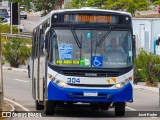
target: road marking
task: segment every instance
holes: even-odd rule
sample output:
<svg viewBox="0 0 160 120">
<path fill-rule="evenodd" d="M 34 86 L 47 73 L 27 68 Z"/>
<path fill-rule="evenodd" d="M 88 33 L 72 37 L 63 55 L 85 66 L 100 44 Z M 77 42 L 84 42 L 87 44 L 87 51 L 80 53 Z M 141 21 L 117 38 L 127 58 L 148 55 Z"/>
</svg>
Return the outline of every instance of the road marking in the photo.
<svg viewBox="0 0 160 120">
<path fill-rule="evenodd" d="M 126 108 L 132 111 L 136 111 L 136 109 L 126 106 Z"/>
<path fill-rule="evenodd" d="M 12 100 L 5 98 L 4 97 L 5 100 L 12 103 L 21 108 L 25 111 L 30 111 L 30 110 L 18 103 Z"/>
<path fill-rule="evenodd" d="M 29 82 L 29 81 L 17 79 L 13 79 L 16 81 L 25 82 Z"/>
</svg>

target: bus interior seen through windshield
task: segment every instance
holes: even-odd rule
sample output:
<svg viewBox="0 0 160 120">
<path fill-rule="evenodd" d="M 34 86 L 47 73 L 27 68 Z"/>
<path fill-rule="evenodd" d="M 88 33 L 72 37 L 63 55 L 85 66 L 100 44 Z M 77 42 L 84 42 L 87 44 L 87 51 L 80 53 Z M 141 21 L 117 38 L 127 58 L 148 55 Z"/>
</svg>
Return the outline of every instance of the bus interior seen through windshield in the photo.
<svg viewBox="0 0 160 120">
<path fill-rule="evenodd" d="M 54 65 L 62 66 L 79 67 L 91 67 L 112 68 L 117 68 L 128 67 L 132 65 L 132 41 L 131 32 L 128 30 L 116 30 L 94 29 L 74 29 L 76 30 L 57 28 L 53 28 L 51 34 L 52 44 L 50 54 L 50 62 Z M 93 57 L 97 57 L 102 61 L 102 65 L 97 65 L 100 63 L 93 63 L 92 59 Z"/>
</svg>

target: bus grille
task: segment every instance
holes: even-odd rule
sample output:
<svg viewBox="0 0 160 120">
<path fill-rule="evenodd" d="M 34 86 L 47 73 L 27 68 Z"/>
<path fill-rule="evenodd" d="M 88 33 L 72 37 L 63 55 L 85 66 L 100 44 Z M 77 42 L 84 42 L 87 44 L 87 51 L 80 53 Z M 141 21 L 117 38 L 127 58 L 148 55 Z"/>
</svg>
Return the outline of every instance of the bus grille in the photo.
<svg viewBox="0 0 160 120">
<path fill-rule="evenodd" d="M 108 95 L 109 94 L 98 94 L 98 96 L 83 96 L 83 93 L 71 93 L 73 94 L 68 94 L 69 97 L 77 100 L 90 100 L 88 101 L 93 100 L 99 100 L 112 99 L 113 96 L 112 95 L 110 99 Z"/>
<path fill-rule="evenodd" d="M 60 73 L 67 76 L 74 76 L 89 77 L 117 77 L 121 74 L 119 72 L 115 71 L 93 71 L 79 70 L 62 70 Z"/>
</svg>

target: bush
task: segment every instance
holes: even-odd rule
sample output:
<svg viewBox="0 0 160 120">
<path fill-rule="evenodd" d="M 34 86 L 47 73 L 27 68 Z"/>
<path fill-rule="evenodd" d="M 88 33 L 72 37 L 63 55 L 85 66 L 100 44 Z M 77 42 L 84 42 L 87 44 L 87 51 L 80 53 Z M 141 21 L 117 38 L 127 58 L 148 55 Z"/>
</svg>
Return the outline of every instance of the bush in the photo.
<svg viewBox="0 0 160 120">
<path fill-rule="evenodd" d="M 157 82 L 159 81 L 160 77 L 160 56 L 156 55 L 156 56 L 152 53 L 148 53 L 142 49 L 138 55 L 136 59 L 135 57 L 135 79 L 137 79 L 139 81 L 145 81 L 146 83 L 146 85 L 151 86 L 157 86 Z"/>
<path fill-rule="evenodd" d="M 2 33 L 10 33 L 10 25 L 4 24 L 0 24 L 1 32 Z M 19 33 L 18 32 L 18 28 L 15 26 L 13 26 L 12 29 L 13 34 Z"/>
<path fill-rule="evenodd" d="M 26 42 L 24 39 L 20 39 L 15 38 L 8 40 L 3 44 L 2 54 L 5 58 L 6 61 L 9 62 L 11 67 L 13 67 L 18 68 L 20 64 L 21 65 L 25 64 L 26 59 L 28 58 L 31 53 L 31 47 L 27 47 Z"/>
</svg>

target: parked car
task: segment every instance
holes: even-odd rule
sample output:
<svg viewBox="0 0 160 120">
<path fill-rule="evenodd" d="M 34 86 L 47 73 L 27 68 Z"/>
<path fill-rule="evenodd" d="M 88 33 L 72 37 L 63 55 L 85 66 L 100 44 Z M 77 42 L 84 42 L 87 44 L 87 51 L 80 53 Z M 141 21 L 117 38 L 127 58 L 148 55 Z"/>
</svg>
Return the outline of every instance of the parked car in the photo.
<svg viewBox="0 0 160 120">
<path fill-rule="evenodd" d="M 27 18 L 27 12 L 25 12 L 25 10 L 23 6 L 21 6 L 20 9 L 20 18 L 28 19 Z"/>
<path fill-rule="evenodd" d="M 25 12 L 24 7 L 21 6 L 20 9 L 20 18 L 28 19 L 27 18 L 27 12 Z M 10 8 L 8 11 L 9 16 L 8 14 L 9 17 L 10 15 Z"/>
<path fill-rule="evenodd" d="M 2 24 L 6 24 L 10 25 L 10 18 L 5 18 L 4 20 L 3 18 Z M 17 26 L 19 29 L 20 27 L 20 32 L 23 32 L 24 30 L 24 25 L 22 24 L 18 25 L 14 25 Z"/>
<path fill-rule="evenodd" d="M 2 20 L 6 18 L 9 18 L 9 15 L 7 9 L 1 8 L 0 9 L 0 17 Z"/>
</svg>

